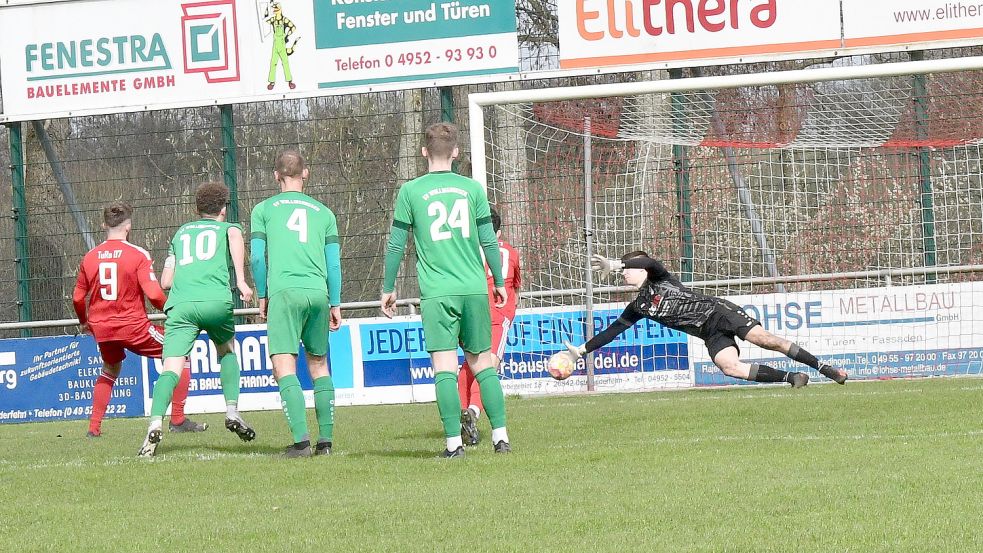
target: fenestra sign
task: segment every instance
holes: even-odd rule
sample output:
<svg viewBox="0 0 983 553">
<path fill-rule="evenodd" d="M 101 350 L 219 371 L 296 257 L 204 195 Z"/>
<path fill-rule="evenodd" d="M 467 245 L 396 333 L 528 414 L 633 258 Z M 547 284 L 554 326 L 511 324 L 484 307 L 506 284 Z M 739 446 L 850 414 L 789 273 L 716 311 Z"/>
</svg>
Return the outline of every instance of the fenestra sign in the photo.
<svg viewBox="0 0 983 553">
<path fill-rule="evenodd" d="M 0 33 L 4 43 L 0 55 L 0 83 L 3 93 L 3 111 L 0 121 L 276 99 L 385 88 L 390 89 L 501 79 L 500 75 L 518 72 L 515 4 L 509 0 L 105 0 L 9 4 L 0 0 Z"/>
<path fill-rule="evenodd" d="M 4 50 L 1 56 L 4 112 L 10 114 L 72 113 L 78 111 L 159 104 L 163 99 L 208 103 L 216 98 L 248 95 L 254 87 L 249 79 L 242 79 L 243 46 L 259 39 L 257 26 L 242 26 L 240 8 L 234 0 L 215 0 L 198 2 L 103 0 L 91 2 L 63 2 L 52 4 L 7 7 L 0 10 L 0 32 L 4 38 Z"/>
<path fill-rule="evenodd" d="M 947 0 L 571 0 L 559 3 L 560 67 L 568 69 L 629 65 L 661 64 L 678 66 L 705 63 L 732 63 L 793 57 L 810 57 L 866 51 L 933 48 L 958 45 L 983 44 L 983 3 Z"/>
</svg>

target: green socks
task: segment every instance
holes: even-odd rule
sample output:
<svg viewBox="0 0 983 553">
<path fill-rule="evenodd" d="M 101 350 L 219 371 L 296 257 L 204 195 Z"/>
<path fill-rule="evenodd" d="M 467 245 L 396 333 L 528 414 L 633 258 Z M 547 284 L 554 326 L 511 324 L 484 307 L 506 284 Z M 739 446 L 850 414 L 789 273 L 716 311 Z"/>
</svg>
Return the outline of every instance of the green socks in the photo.
<svg viewBox="0 0 983 553">
<path fill-rule="evenodd" d="M 179 380 L 179 375 L 169 371 L 164 371 L 159 377 L 154 386 L 152 399 L 151 414 L 151 418 L 157 417 L 162 418 L 171 402 L 174 390 Z"/>
<path fill-rule="evenodd" d="M 475 373 L 475 378 L 479 385 L 482 402 L 490 422 L 492 429 L 503 428 L 506 426 L 506 414 L 504 393 L 499 378 L 496 368 L 490 367 Z"/>
<path fill-rule="evenodd" d="M 278 384 L 283 408 L 291 434 L 295 443 L 301 442 L 309 438 L 306 417 L 306 405 L 300 383 L 296 375 L 288 375 L 279 379 Z"/>
<path fill-rule="evenodd" d="M 319 442 L 331 442 L 333 438 L 333 422 L 334 412 L 335 392 L 332 379 L 330 375 L 314 379 L 313 384 L 314 400 L 316 416 L 319 428 Z"/>
<path fill-rule="evenodd" d="M 460 409 L 460 402 L 458 392 L 458 375 L 454 372 L 442 372 L 435 373 L 435 384 L 437 407 L 444 429 L 446 438 L 457 437 L 461 436 Z M 484 402 L 484 392 L 482 398 Z"/>
<path fill-rule="evenodd" d="M 294 443 L 309 440 L 305 402 L 300 383 L 296 375 L 289 375 L 281 378 L 278 383 L 283 408 Z M 333 427 L 335 392 L 332 379 L 329 375 L 314 380 L 314 394 L 315 412 L 319 428 L 319 441 L 333 441 Z"/>
<path fill-rule="evenodd" d="M 240 368 L 237 357 L 234 352 L 229 352 L 222 356 L 220 363 L 220 378 L 223 394 L 227 405 L 237 405 L 240 391 Z"/>
</svg>

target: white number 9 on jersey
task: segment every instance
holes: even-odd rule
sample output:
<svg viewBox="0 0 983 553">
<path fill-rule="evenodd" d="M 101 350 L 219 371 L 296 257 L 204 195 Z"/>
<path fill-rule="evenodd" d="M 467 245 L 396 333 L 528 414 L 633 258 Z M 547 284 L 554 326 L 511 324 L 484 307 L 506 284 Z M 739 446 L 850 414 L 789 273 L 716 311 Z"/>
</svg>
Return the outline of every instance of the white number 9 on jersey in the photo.
<svg viewBox="0 0 983 553">
<path fill-rule="evenodd" d="M 436 242 L 452 238 L 451 229 L 458 228 L 464 238 L 470 238 L 470 231 L 469 212 L 467 200 L 462 198 L 454 202 L 449 213 L 443 203 L 436 201 L 428 205 L 428 216 L 435 217 L 430 227 L 431 241 Z"/>
</svg>

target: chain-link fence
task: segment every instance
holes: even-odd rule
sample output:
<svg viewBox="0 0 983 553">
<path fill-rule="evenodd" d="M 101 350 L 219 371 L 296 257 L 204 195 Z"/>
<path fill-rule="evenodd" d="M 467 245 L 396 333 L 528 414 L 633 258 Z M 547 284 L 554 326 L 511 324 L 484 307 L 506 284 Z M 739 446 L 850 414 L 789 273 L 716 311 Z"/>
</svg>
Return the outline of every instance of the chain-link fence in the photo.
<svg viewBox="0 0 983 553">
<path fill-rule="evenodd" d="M 193 189 L 205 180 L 221 180 L 229 168 L 223 141 L 222 107 L 205 107 L 73 118 L 22 124 L 26 212 L 18 213 L 12 171 L 5 171 L 0 182 L 0 320 L 15 321 L 24 318 L 19 302 L 27 300 L 30 320 L 73 318 L 70 298 L 77 267 L 91 240 L 102 240 L 101 209 L 112 200 L 126 200 L 136 207 L 131 241 L 149 249 L 160 269 L 170 237 L 179 225 L 194 217 Z M 422 130 L 431 123 L 450 118 L 463 128 L 459 172 L 470 175 L 470 146 L 468 138 L 467 95 L 472 92 L 622 82 L 668 78 L 667 71 L 646 71 L 462 86 L 441 90 L 433 88 L 245 104 L 223 108 L 231 111 L 235 153 L 235 199 L 229 218 L 241 221 L 248 237 L 250 211 L 258 202 L 277 192 L 271 169 L 277 151 L 298 147 L 312 166 L 307 191 L 338 214 L 344 275 L 343 298 L 346 302 L 377 300 L 383 274 L 383 255 L 396 189 L 426 169 L 419 152 Z M 569 185 L 536 188 L 536 196 L 491 194 L 506 212 L 506 234 L 515 237 L 537 237 L 535 248 L 527 248 L 528 255 L 567 239 L 548 208 L 568 195 L 583 194 Z M 529 0 L 518 5 L 523 70 L 557 69 L 554 0 Z M 759 72 L 839 64 L 864 64 L 908 60 L 908 53 L 825 60 L 803 60 L 684 70 L 683 76 Z M 582 181 L 582 156 L 574 146 L 551 171 L 567 173 L 564 182 Z M 401 297 L 416 297 L 414 256 L 407 255 L 398 284 Z M 978 47 L 927 52 L 925 57 L 952 57 L 979 54 Z M 694 181 L 702 171 L 719 171 L 719 161 L 707 160 L 702 167 L 693 167 Z M 779 177 L 761 180 L 758 193 L 784 185 Z M 487 113 L 486 125 L 506 127 L 515 123 Z M 10 151 L 5 147 L 0 155 L 5 167 L 11 167 Z M 536 212 L 536 217 L 508 217 L 520 207 L 523 212 Z M 623 157 L 625 153 L 617 148 L 600 154 Z M 15 239 L 18 227 L 27 229 L 24 241 Z M 0 138 L 7 145 L 11 130 L 2 128 Z M 624 166 L 640 162 L 636 151 L 634 161 L 622 159 Z M 955 156 L 950 163 L 969 163 L 964 157 Z M 352 312 L 351 316 L 374 314 L 374 310 Z M 26 266 L 25 278 L 18 278 L 18 267 Z M 501 167 L 488 169 L 490 173 L 507 174 Z M 528 263 L 533 271 L 550 269 Z"/>
</svg>

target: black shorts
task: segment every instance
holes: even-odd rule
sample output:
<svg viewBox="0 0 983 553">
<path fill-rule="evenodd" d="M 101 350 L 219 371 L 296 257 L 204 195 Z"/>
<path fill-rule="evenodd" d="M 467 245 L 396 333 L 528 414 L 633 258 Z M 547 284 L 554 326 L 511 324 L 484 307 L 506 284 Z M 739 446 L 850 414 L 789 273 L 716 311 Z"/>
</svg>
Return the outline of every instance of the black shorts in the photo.
<svg viewBox="0 0 983 553">
<path fill-rule="evenodd" d="M 744 340 L 752 327 L 762 324 L 759 321 L 750 316 L 741 308 L 732 302 L 721 299 L 702 327 L 700 336 L 704 341 L 710 356 L 711 360 L 722 350 L 732 346 L 740 352 L 736 342 L 735 336 Z"/>
</svg>

